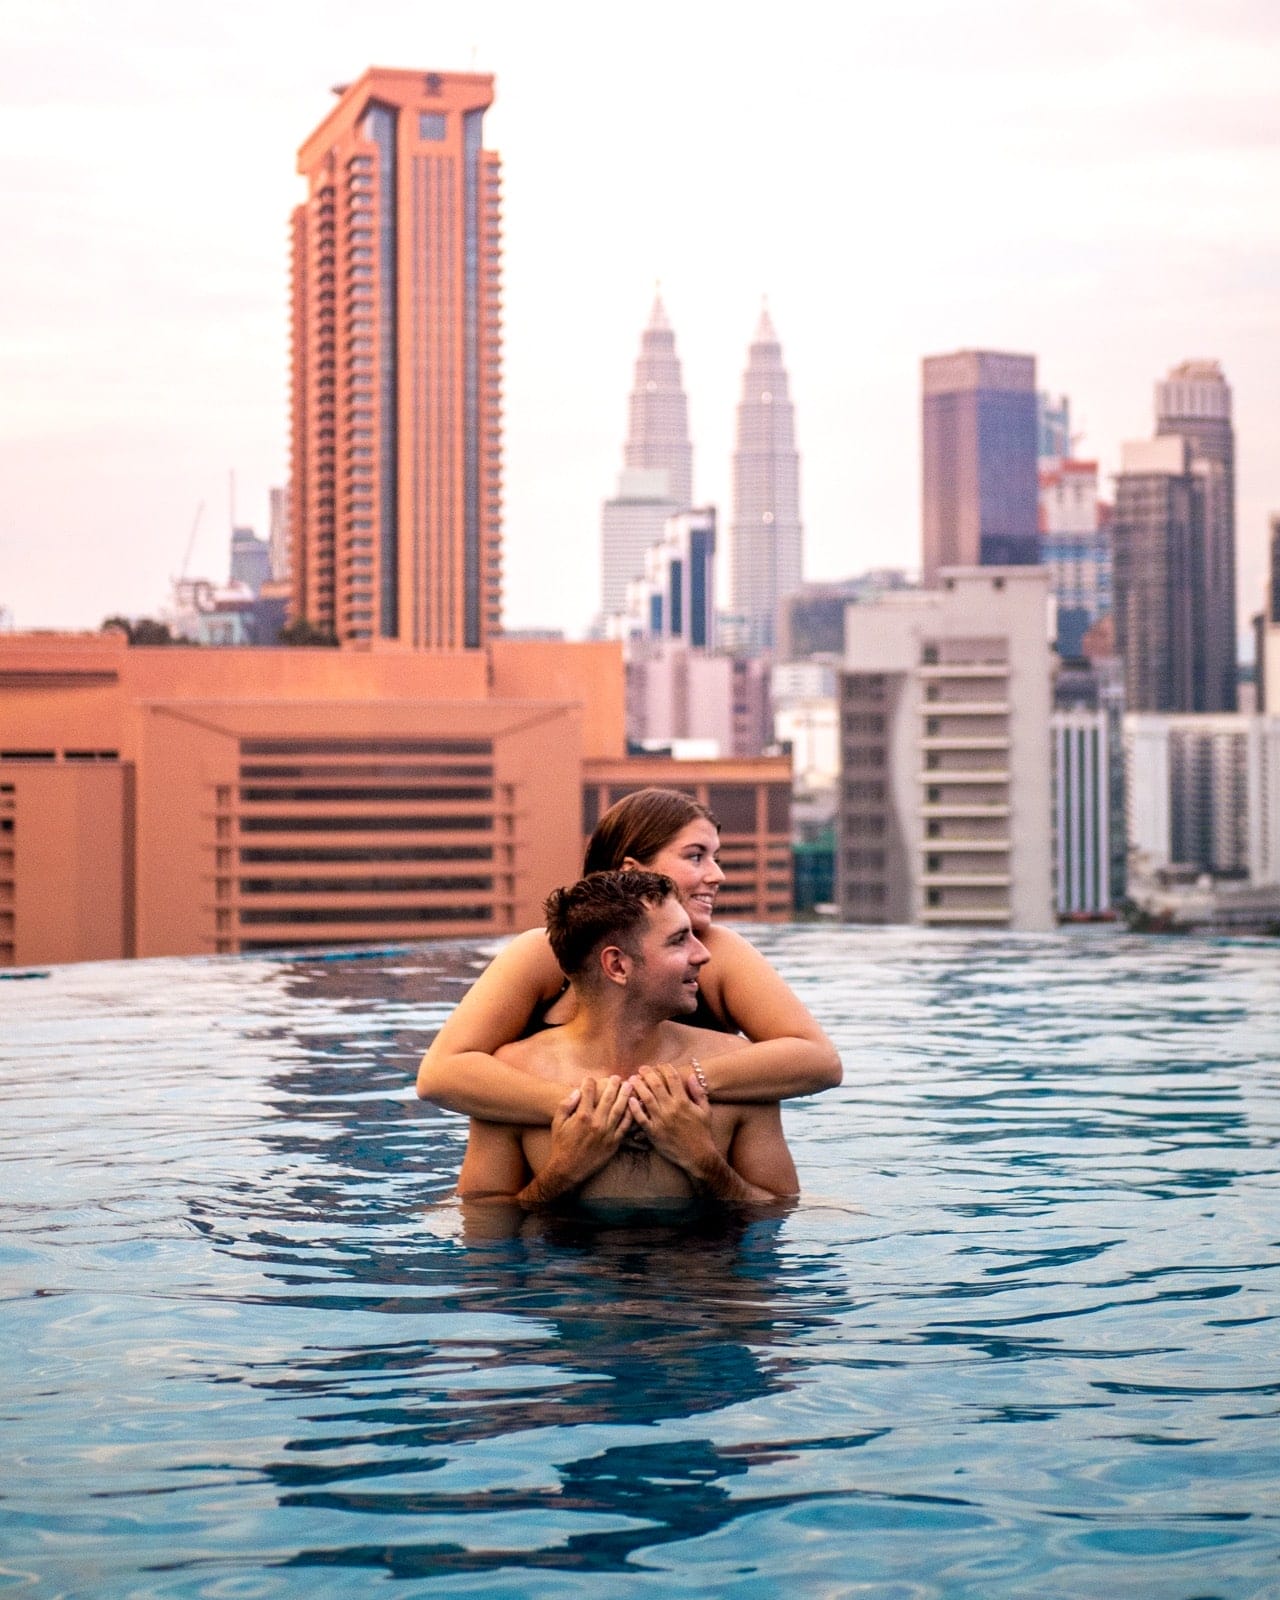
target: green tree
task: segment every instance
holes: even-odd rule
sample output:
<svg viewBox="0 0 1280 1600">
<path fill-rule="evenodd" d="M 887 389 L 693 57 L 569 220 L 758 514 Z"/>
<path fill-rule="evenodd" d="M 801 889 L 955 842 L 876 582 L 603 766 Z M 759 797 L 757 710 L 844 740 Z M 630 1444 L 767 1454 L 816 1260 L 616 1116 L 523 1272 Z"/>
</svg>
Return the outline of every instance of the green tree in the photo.
<svg viewBox="0 0 1280 1600">
<path fill-rule="evenodd" d="M 119 615 L 112 615 L 104 620 L 100 631 L 122 631 L 131 646 L 158 646 L 190 643 L 191 641 L 175 637 L 167 624 L 151 618 L 141 618 L 134 621 Z"/>
<path fill-rule="evenodd" d="M 300 617 L 285 625 L 278 634 L 278 643 L 289 646 L 337 647 L 338 641 L 333 634 L 312 624 L 308 619 Z"/>
</svg>

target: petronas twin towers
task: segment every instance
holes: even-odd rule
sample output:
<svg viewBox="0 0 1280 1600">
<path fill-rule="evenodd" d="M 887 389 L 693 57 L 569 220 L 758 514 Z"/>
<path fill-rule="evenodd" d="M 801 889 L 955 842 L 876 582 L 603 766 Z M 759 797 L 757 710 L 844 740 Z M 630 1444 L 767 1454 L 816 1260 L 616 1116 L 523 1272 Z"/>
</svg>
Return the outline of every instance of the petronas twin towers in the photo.
<svg viewBox="0 0 1280 1600">
<path fill-rule="evenodd" d="M 739 405 L 733 466 L 729 640 L 746 655 L 772 654 L 777 646 L 779 603 L 802 582 L 802 533 L 799 511 L 799 461 L 794 438 L 794 415 L 780 344 L 768 312 L 763 310 L 750 346 Z M 620 609 L 629 582 L 643 575 L 646 550 L 661 538 L 666 519 L 693 506 L 692 459 L 686 398 L 674 335 L 661 300 L 657 296 L 642 341 L 629 408 L 629 426 L 618 496 L 605 504 L 603 521 L 602 604 L 606 616 Z"/>
</svg>

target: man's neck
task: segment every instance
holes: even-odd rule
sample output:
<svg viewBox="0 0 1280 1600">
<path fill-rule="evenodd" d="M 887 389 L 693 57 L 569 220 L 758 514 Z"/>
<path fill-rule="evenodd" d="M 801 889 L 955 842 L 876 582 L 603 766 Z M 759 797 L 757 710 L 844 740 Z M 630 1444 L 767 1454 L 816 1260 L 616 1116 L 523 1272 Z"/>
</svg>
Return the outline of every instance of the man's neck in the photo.
<svg viewBox="0 0 1280 1600">
<path fill-rule="evenodd" d="M 593 1075 L 606 1076 L 615 1073 L 625 1077 L 638 1067 L 661 1059 L 664 1033 L 668 1019 L 647 1009 L 637 1010 L 628 1004 L 625 996 L 616 1001 L 608 990 L 602 995 L 578 992 L 578 1012 L 562 1029 L 566 1040 L 589 1055 L 593 1065 Z"/>
</svg>

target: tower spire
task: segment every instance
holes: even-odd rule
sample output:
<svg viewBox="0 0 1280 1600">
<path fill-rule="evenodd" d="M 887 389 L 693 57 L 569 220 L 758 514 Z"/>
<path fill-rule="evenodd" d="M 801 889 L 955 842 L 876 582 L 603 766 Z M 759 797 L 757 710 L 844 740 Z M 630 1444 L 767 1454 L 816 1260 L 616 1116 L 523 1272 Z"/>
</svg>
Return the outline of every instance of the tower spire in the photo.
<svg viewBox="0 0 1280 1600">
<path fill-rule="evenodd" d="M 733 514 L 731 546 L 732 611 L 745 622 L 746 644 L 752 654 L 772 654 L 778 645 L 778 618 L 781 601 L 802 582 L 802 532 L 799 508 L 799 459 L 794 440 L 794 411 L 780 345 L 765 301 L 749 351 L 737 416 L 737 434 L 733 465 Z"/>
<path fill-rule="evenodd" d="M 646 551 L 661 539 L 667 519 L 693 505 L 692 452 L 688 427 L 688 407 L 673 333 L 657 283 L 648 325 L 643 330 L 629 406 L 628 432 L 624 447 L 624 466 L 616 497 L 604 504 L 602 526 L 602 615 L 609 616 L 623 611 L 628 583 L 643 576 Z"/>
</svg>

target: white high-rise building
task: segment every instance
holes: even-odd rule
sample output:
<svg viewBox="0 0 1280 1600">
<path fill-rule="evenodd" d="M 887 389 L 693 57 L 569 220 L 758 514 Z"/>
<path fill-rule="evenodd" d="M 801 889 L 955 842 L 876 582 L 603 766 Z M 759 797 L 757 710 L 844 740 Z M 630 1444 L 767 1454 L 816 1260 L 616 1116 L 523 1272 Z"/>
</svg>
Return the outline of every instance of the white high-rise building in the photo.
<svg viewBox="0 0 1280 1600">
<path fill-rule="evenodd" d="M 799 459 L 795 444 L 794 415 L 780 344 L 767 310 L 763 310 L 750 348 L 738 412 L 733 472 L 734 502 L 731 543 L 731 612 L 742 620 L 743 646 L 752 654 L 773 654 L 778 644 L 780 603 L 802 583 L 802 533 L 799 504 Z"/>
<path fill-rule="evenodd" d="M 841 764 L 837 878 L 841 912 L 847 921 L 993 926 L 1033 932 L 1054 926 L 1051 790 L 1049 574 L 1041 567 L 942 568 L 937 589 L 893 593 L 847 608 L 844 668 L 840 676 Z"/>
<path fill-rule="evenodd" d="M 1115 911 L 1112 852 L 1113 806 L 1116 789 L 1113 771 L 1112 710 L 1080 708 L 1052 712 L 1054 830 L 1056 905 L 1060 917 L 1097 916 Z"/>
<path fill-rule="evenodd" d="M 1280 717 L 1240 713 L 1130 714 L 1125 717 L 1129 844 L 1139 873 L 1149 874 L 1163 868 L 1182 867 L 1209 874 L 1245 878 L 1253 885 L 1280 884 Z"/>
<path fill-rule="evenodd" d="M 624 464 L 616 495 L 603 506 L 601 615 L 608 617 L 625 611 L 628 584 L 644 576 L 646 551 L 662 540 L 667 519 L 692 505 L 692 450 L 688 429 L 687 401 L 673 332 L 660 297 L 655 297 L 649 323 L 643 333 L 629 405 L 629 427 L 624 449 Z"/>
<path fill-rule="evenodd" d="M 661 539 L 645 553 L 644 576 L 628 585 L 626 615 L 610 619 L 609 634 L 630 641 L 671 642 L 708 653 L 715 648 L 715 581 L 716 511 L 709 507 L 682 512 L 668 520 Z"/>
</svg>

